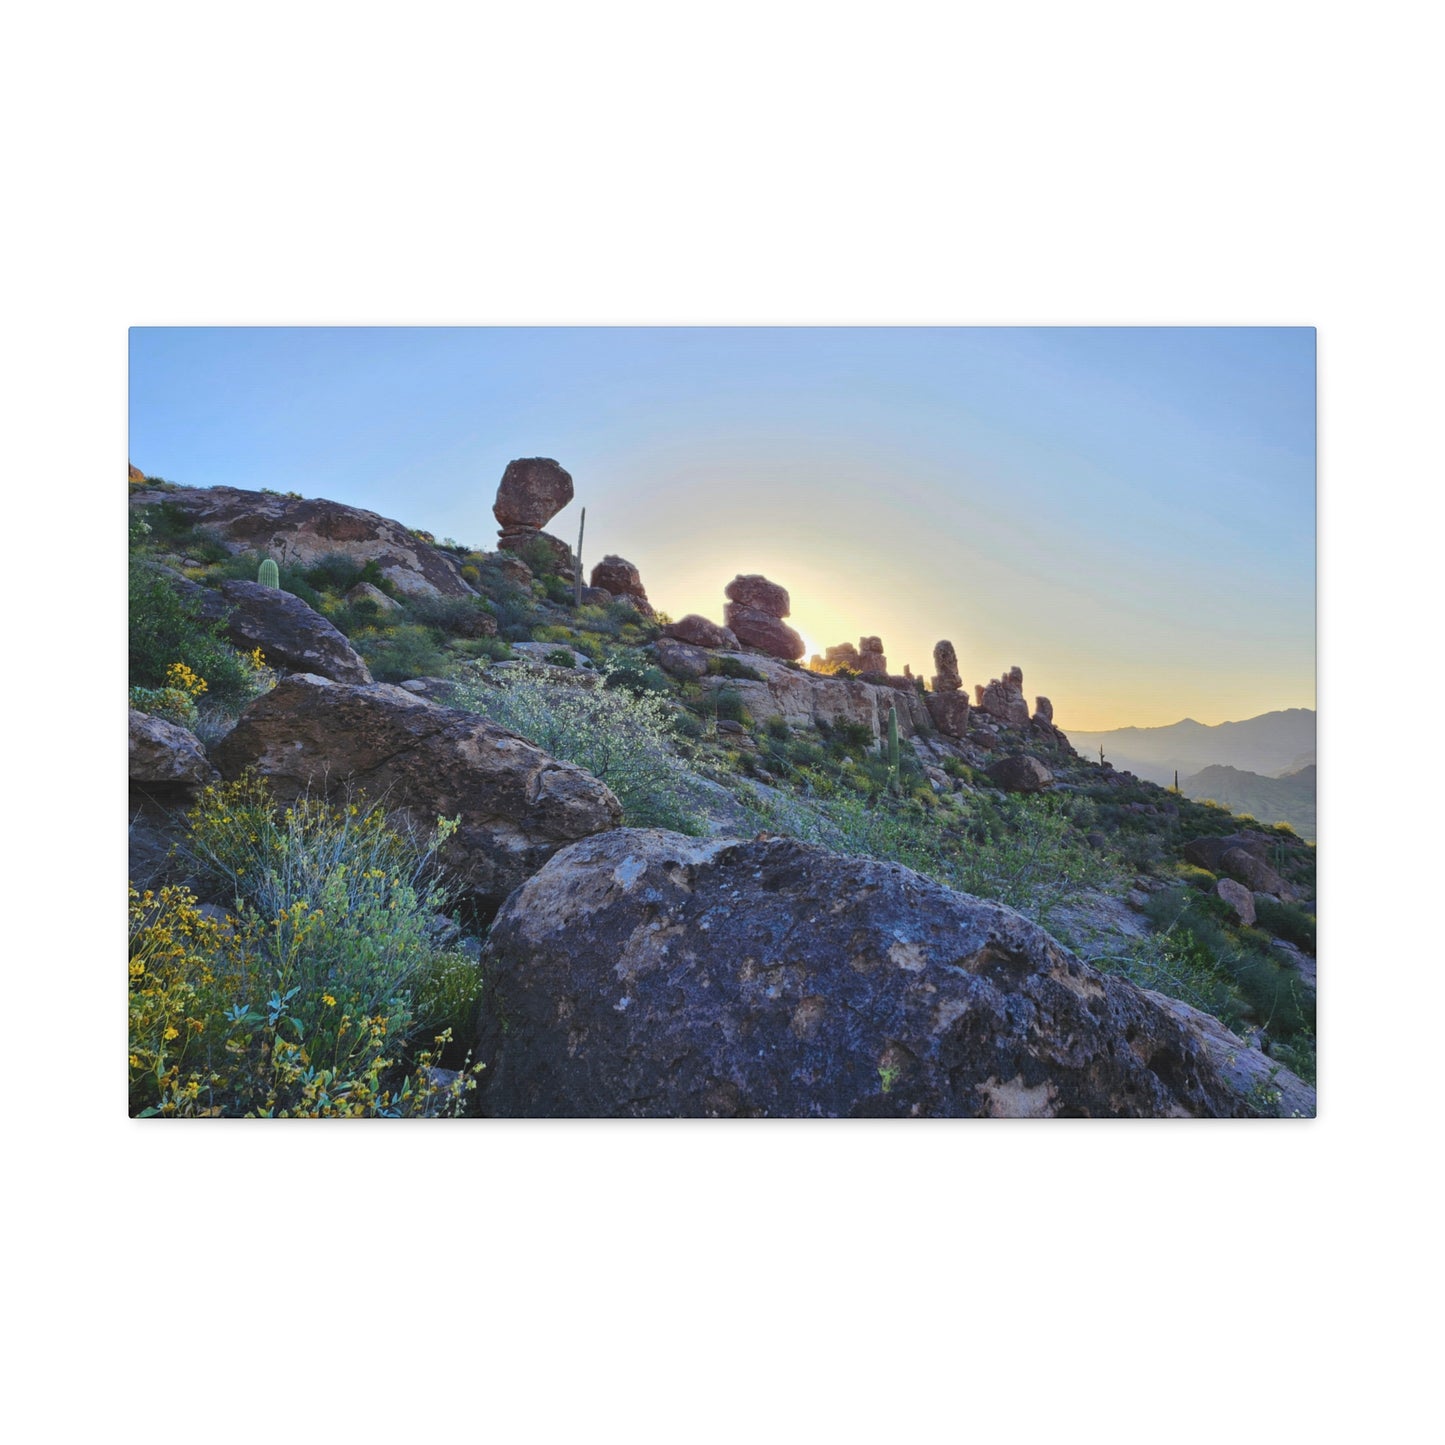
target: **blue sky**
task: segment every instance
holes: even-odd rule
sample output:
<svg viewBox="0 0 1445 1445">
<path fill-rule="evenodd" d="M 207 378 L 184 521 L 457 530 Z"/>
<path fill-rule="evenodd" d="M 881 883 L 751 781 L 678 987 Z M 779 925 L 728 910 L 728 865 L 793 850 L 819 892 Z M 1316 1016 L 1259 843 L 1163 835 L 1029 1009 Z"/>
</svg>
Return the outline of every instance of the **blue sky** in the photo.
<svg viewBox="0 0 1445 1445">
<path fill-rule="evenodd" d="M 1312 329 L 607 328 L 142 328 L 131 331 L 130 459 L 150 474 L 197 486 L 269 487 L 350 502 L 472 545 L 493 546 L 492 497 L 509 458 L 552 455 L 574 475 L 578 497 L 548 528 L 572 542 L 581 505 L 588 507 L 586 560 L 614 551 L 635 562 L 660 609 L 721 617 L 723 585 L 737 572 L 763 572 L 792 590 L 794 623 L 815 648 L 876 632 L 894 667 L 929 673 L 935 640 L 954 640 L 966 682 L 983 682 L 1018 662 L 1029 694 L 1049 694 L 1066 729 L 1227 720 L 1314 702 L 1315 350 Z"/>
</svg>

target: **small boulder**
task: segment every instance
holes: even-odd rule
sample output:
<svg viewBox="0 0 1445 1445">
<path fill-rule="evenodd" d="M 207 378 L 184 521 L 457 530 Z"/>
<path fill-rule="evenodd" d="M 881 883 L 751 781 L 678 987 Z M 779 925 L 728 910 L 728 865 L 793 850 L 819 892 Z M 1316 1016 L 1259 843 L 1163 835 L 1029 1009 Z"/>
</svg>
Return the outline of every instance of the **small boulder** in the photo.
<svg viewBox="0 0 1445 1445">
<path fill-rule="evenodd" d="M 649 601 L 638 570 L 634 564 L 616 555 L 607 555 L 593 567 L 591 574 L 591 586 L 605 590 L 615 598 L 626 599 L 645 616 L 654 616 L 654 610 Z"/>
<path fill-rule="evenodd" d="M 612 594 L 605 589 L 591 586 L 584 586 L 581 590 L 581 606 L 605 606 L 614 600 Z"/>
<path fill-rule="evenodd" d="M 218 781 L 220 774 L 207 758 L 200 741 L 188 730 L 167 720 L 129 709 L 129 782 L 134 785 L 162 784 L 195 787 Z"/>
<path fill-rule="evenodd" d="M 1038 759 L 1029 754 L 1019 754 L 1001 759 L 987 768 L 987 775 L 999 787 L 1009 792 L 1024 793 L 1035 793 L 1043 791 L 1053 783 L 1053 777 L 1048 768 Z"/>
<path fill-rule="evenodd" d="M 399 610 L 400 604 L 372 583 L 362 581 L 356 584 L 344 595 L 347 603 L 369 602 L 374 604 L 379 614 L 383 614 Z"/>
<path fill-rule="evenodd" d="M 1241 924 L 1245 926 L 1253 926 L 1256 922 L 1256 912 L 1253 895 L 1248 888 L 1231 878 L 1218 879 L 1214 890 L 1219 897 L 1232 908 Z"/>
<path fill-rule="evenodd" d="M 672 676 L 684 680 L 696 680 L 708 674 L 708 652 L 703 649 L 665 635 L 656 642 L 656 654 L 659 667 Z"/>
<path fill-rule="evenodd" d="M 663 635 L 696 647 L 714 649 L 737 650 L 740 642 L 730 629 L 719 625 L 697 614 L 689 614 L 665 627 Z"/>
<path fill-rule="evenodd" d="M 737 606 L 753 610 L 771 617 L 781 619 L 790 615 L 790 598 L 786 589 L 757 574 L 739 574 L 725 587 L 725 597 Z"/>
<path fill-rule="evenodd" d="M 555 460 L 546 458 L 513 459 L 506 467 L 493 508 L 494 515 L 504 533 L 515 529 L 540 530 L 574 498 L 573 478 Z"/>
<path fill-rule="evenodd" d="M 496 556 L 496 568 L 506 581 L 517 587 L 529 589 L 536 576 L 527 563 L 507 550 L 499 550 Z"/>
</svg>

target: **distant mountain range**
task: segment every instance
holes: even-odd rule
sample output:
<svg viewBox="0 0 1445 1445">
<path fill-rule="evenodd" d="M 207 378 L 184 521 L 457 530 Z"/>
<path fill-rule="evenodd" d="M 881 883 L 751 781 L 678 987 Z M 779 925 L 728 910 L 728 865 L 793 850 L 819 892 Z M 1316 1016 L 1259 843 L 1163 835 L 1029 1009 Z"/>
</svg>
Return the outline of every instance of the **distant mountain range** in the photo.
<svg viewBox="0 0 1445 1445">
<path fill-rule="evenodd" d="M 1315 837 L 1316 711 L 1298 708 L 1272 712 L 1247 720 L 1210 726 L 1188 719 L 1165 727 L 1117 729 L 1105 732 L 1067 731 L 1071 742 L 1081 755 L 1096 757 L 1101 746 L 1107 761 L 1144 779 L 1171 787 L 1177 770 L 1181 790 L 1189 797 L 1213 800 L 1266 822 L 1287 821 L 1305 838 Z"/>
</svg>

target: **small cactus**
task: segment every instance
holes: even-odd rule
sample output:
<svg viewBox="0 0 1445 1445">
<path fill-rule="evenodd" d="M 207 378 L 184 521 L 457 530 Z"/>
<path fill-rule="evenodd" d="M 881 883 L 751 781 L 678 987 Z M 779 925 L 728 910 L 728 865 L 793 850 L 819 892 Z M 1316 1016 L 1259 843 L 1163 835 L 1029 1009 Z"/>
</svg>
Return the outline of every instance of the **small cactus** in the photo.
<svg viewBox="0 0 1445 1445">
<path fill-rule="evenodd" d="M 280 583 L 278 564 L 269 557 L 262 561 L 258 570 L 258 583 L 263 586 L 279 590 Z"/>
</svg>

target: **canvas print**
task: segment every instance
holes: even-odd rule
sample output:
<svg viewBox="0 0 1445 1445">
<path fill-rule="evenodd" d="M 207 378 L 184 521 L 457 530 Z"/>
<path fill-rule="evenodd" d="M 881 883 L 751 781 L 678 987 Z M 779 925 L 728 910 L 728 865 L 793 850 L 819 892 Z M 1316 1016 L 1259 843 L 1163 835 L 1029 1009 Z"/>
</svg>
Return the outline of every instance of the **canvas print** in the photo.
<svg viewBox="0 0 1445 1445">
<path fill-rule="evenodd" d="M 1289 1119 L 1315 1116 L 1315 335 L 1309 328 L 759 327 L 138 328 L 129 337 L 129 1112 L 150 1118 Z"/>
</svg>

